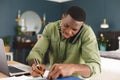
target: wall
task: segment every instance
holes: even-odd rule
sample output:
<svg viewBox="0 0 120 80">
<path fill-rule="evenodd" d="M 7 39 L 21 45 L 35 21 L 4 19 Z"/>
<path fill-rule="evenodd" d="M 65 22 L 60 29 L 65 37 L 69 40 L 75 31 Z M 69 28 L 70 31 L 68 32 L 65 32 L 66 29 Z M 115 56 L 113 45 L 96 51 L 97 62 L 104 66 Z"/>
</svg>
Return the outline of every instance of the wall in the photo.
<svg viewBox="0 0 120 80">
<path fill-rule="evenodd" d="M 16 16 L 17 18 L 17 14 L 18 10 L 22 10 L 20 11 L 23 12 L 27 10 L 32 10 L 38 13 L 42 19 L 43 13 L 46 13 L 47 18 L 47 22 L 56 21 L 54 20 L 60 19 L 61 15 L 66 9 L 72 5 L 78 5 L 83 8 L 86 12 L 87 14 L 87 18 L 86 23 L 90 25 L 92 27 L 96 34 L 97 34 L 100 29 L 100 25 L 103 21 L 103 18 L 107 18 L 107 22 L 108 22 L 110 26 L 109 30 L 120 30 L 120 23 L 119 25 L 120 17 L 119 18 L 120 10 L 119 11 L 120 4 L 119 6 L 120 1 L 118 0 L 75 0 L 61 4 L 53 2 L 51 2 L 44 0 L 0 0 L 0 37 L 1 37 L 5 36 L 9 34 L 9 35 L 14 36 L 16 34 L 16 30 L 17 24 L 15 21 Z"/>
<path fill-rule="evenodd" d="M 107 18 L 107 22 L 108 22 L 110 26 L 109 30 L 118 30 L 116 31 L 120 30 L 120 26 L 119 22 L 120 18 L 119 13 L 120 15 L 120 8 L 119 10 L 120 4 L 119 6 L 120 0 L 75 0 L 68 2 L 64 3 L 60 3 L 50 2 L 46 0 L 0 0 L 0 37 L 8 36 L 9 35 L 13 37 L 16 35 L 16 29 L 18 25 L 15 20 L 17 16 L 18 10 L 22 10 L 20 11 L 23 12 L 28 10 L 32 10 L 36 12 L 41 18 L 43 17 L 43 13 L 46 13 L 46 17 L 47 23 L 53 21 L 54 21 L 61 18 L 62 12 L 63 14 L 66 10 L 68 8 L 73 5 L 77 5 L 81 7 L 86 11 L 87 17 L 86 23 L 92 27 L 96 34 L 96 36 L 99 30 L 100 32 L 100 25 L 103 21 L 103 18 Z M 41 32 L 39 33 L 41 33 L 44 27 L 43 25 Z"/>
<path fill-rule="evenodd" d="M 0 37 L 8 36 L 8 35 L 13 37 L 14 36 L 16 35 L 16 28 L 18 25 L 15 20 L 17 16 L 18 10 L 21 10 L 22 14 L 24 11 L 31 10 L 35 11 L 42 19 L 44 12 L 46 15 L 47 22 L 54 21 L 60 18 L 61 8 L 60 4 L 55 3 L 44 0 L 0 0 Z"/>
<path fill-rule="evenodd" d="M 13 47 L 13 41 L 15 40 L 15 36 L 18 34 L 16 34 L 17 30 L 16 30 L 18 26 L 17 22 L 14 20 L 17 18 L 18 10 L 22 11 L 20 12 L 22 13 L 28 10 L 36 11 L 35 12 L 39 15 L 42 20 L 44 12 L 46 15 L 46 25 L 49 22 L 54 21 L 60 19 L 61 15 L 60 16 L 61 12 L 61 4 L 55 3 L 56 2 L 51 2 L 44 0 L 0 0 L 0 38 L 3 37 L 7 36 L 11 36 L 11 40 L 12 39 L 10 43 L 11 47 L 11 50 L 14 54 L 14 60 L 20 61 L 18 60 L 20 59 L 22 63 L 23 60 L 25 64 L 25 60 L 24 56 L 25 58 L 28 54 L 30 50 L 28 49 L 29 50 L 24 50 L 24 52 L 22 52 L 22 50 L 18 52 L 23 54 L 18 54 L 14 48 Z M 41 33 L 44 27 L 45 26 L 42 26 L 42 30 L 39 32 Z M 18 57 L 19 55 L 19 59 Z"/>
<path fill-rule="evenodd" d="M 101 31 L 100 26 L 101 22 L 102 23 L 104 18 L 106 18 L 108 23 L 109 23 L 110 27 L 108 30 L 112 30 L 117 31 L 115 30 L 119 31 L 120 29 L 120 21 L 119 23 L 120 18 L 119 13 L 120 15 L 120 10 L 119 6 L 120 8 L 119 2 L 120 4 L 120 0 L 74 0 L 74 1 L 62 4 L 63 8 L 62 12 L 64 12 L 66 9 L 67 8 L 70 6 L 74 5 L 78 5 L 84 9 L 86 11 L 87 17 L 86 23 L 90 25 L 92 27 L 96 34 L 97 34 L 100 29 Z"/>
<path fill-rule="evenodd" d="M 67 8 L 73 5 L 78 5 L 84 9 L 86 11 L 87 17 L 86 23 L 90 25 L 92 27 L 96 34 L 97 34 L 100 29 L 100 25 L 103 21 L 104 18 L 107 18 L 107 22 L 108 22 L 110 26 L 109 30 L 120 30 L 120 26 L 119 22 L 120 18 L 119 13 L 120 15 L 120 8 L 119 10 L 120 4 L 119 6 L 120 0 L 87 0 L 89 1 L 83 0 L 75 0 L 61 4 L 44 0 L 0 0 L 0 37 L 3 37 L 9 35 L 14 36 L 16 34 L 16 30 L 17 24 L 15 21 L 16 16 L 17 18 L 17 14 L 18 10 L 22 10 L 20 11 L 23 12 L 27 10 L 32 10 L 36 12 L 40 15 L 41 19 L 43 17 L 43 13 L 46 13 L 47 18 L 47 22 L 55 21 L 56 20 L 61 18 L 62 13 L 66 11 Z M 41 30 L 40 34 L 42 32 Z M 43 25 L 43 27 L 42 30 L 44 27 Z"/>
<path fill-rule="evenodd" d="M 39 15 L 42 20 L 44 12 L 46 15 L 46 25 L 49 22 L 54 21 L 60 19 L 61 15 L 60 16 L 61 10 L 61 5 L 57 3 L 53 2 L 51 2 L 44 0 L 0 0 L 0 38 L 7 37 L 5 36 L 9 36 L 12 38 L 10 39 L 11 51 L 15 50 L 13 48 L 13 42 L 15 39 L 17 34 L 17 30 L 16 30 L 18 26 L 17 22 L 14 20 L 17 18 L 18 10 L 21 10 L 21 14 L 26 11 L 29 10 L 35 11 Z M 42 28 L 40 32 L 41 33 L 42 33 L 44 26 L 42 26 Z M 36 36 L 32 37 L 35 38 L 35 37 Z"/>
</svg>

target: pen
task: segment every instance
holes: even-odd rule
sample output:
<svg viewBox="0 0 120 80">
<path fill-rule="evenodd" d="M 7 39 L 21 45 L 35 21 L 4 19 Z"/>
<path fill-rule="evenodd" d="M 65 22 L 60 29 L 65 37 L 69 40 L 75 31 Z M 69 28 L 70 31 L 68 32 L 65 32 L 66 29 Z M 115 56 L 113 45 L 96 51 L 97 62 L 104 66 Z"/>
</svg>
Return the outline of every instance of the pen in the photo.
<svg viewBox="0 0 120 80">
<path fill-rule="evenodd" d="M 39 62 L 35 57 L 34 62 L 39 70 L 40 70 Z M 43 75 L 41 74 L 42 79 L 43 77 Z"/>
</svg>

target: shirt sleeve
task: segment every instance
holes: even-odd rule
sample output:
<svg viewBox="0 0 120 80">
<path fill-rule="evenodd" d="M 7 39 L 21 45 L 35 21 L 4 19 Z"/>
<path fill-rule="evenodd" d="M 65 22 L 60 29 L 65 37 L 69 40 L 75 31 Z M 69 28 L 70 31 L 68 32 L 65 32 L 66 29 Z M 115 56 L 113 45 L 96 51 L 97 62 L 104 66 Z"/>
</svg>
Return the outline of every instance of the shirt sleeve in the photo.
<svg viewBox="0 0 120 80">
<path fill-rule="evenodd" d="M 83 31 L 82 42 L 82 57 L 85 61 L 86 65 L 88 65 L 90 67 L 92 74 L 91 72 L 91 76 L 95 74 L 99 74 L 101 71 L 101 63 L 100 56 L 98 48 L 98 46 L 97 42 L 96 37 L 92 29 L 89 27 L 89 28 Z"/>
<path fill-rule="evenodd" d="M 42 59 L 43 61 L 44 55 L 46 52 L 48 48 L 50 42 L 49 39 L 49 34 L 48 36 L 49 32 L 49 29 L 46 29 L 50 26 L 48 25 L 47 25 L 44 30 L 41 38 L 39 38 L 39 39 L 35 45 L 30 52 L 27 58 L 28 63 L 31 59 L 35 58 L 39 60 L 41 64 L 43 62 Z"/>
</svg>

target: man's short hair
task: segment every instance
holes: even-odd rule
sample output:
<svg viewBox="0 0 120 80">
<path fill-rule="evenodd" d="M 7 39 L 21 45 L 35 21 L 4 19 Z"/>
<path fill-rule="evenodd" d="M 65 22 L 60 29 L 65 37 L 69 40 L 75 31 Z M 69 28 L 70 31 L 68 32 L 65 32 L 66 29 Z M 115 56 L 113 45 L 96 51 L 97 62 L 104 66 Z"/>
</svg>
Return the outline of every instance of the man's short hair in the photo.
<svg viewBox="0 0 120 80">
<path fill-rule="evenodd" d="M 66 12 L 65 15 L 68 15 L 69 14 L 74 20 L 81 21 L 85 22 L 86 18 L 86 14 L 84 10 L 78 6 L 74 6 L 70 7 Z"/>
</svg>

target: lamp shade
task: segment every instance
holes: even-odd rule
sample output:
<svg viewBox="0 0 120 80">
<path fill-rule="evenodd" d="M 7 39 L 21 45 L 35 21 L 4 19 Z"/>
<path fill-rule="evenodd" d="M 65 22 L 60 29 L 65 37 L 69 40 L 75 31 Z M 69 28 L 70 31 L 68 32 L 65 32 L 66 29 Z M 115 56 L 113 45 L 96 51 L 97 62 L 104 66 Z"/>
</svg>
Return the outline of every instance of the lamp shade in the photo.
<svg viewBox="0 0 120 80">
<path fill-rule="evenodd" d="M 109 26 L 106 22 L 106 19 L 104 19 L 103 24 L 100 25 L 100 28 L 109 28 Z"/>
</svg>

